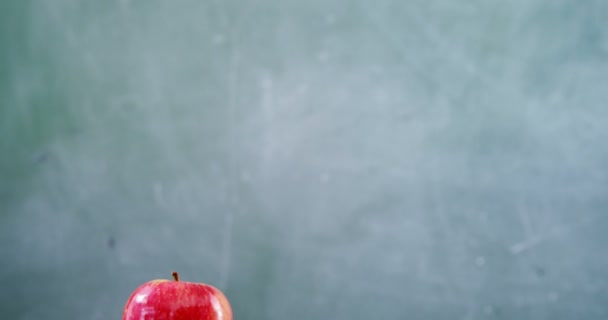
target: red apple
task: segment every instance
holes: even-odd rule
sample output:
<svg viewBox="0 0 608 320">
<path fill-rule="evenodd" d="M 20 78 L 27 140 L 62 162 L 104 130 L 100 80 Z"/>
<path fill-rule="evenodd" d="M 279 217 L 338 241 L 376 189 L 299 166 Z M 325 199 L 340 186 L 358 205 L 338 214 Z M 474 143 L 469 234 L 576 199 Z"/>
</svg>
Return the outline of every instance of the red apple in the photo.
<svg viewBox="0 0 608 320">
<path fill-rule="evenodd" d="M 150 281 L 137 288 L 128 299 L 123 312 L 122 320 L 232 320 L 232 311 L 229 302 L 223 293 L 212 286 L 203 283 L 185 282 L 180 281 L 177 273 L 173 272 L 174 281 L 163 279 Z"/>
</svg>

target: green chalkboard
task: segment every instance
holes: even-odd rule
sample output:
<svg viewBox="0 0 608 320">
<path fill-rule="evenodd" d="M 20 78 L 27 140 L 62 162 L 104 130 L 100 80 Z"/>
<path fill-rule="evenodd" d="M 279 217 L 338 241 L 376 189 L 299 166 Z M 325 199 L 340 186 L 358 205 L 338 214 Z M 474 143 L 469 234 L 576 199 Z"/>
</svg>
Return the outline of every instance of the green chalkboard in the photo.
<svg viewBox="0 0 608 320">
<path fill-rule="evenodd" d="M 42 1 L 26 0 L 0 2 L 0 317 L 8 319 L 120 319 L 125 301 L 138 284 L 179 271 L 183 280 L 211 283 L 224 291 L 232 303 L 236 319 L 536 319 L 608 319 L 608 105 L 608 1 L 527 0 L 458 0 L 300 1 L 174 0 Z"/>
</svg>

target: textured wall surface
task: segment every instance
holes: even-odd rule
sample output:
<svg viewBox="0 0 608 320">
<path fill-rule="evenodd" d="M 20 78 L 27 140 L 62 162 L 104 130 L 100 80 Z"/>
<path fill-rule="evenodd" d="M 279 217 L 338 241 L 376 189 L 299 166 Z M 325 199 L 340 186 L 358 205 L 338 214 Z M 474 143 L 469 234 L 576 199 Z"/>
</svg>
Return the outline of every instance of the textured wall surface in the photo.
<svg viewBox="0 0 608 320">
<path fill-rule="evenodd" d="M 119 319 L 127 296 L 140 283 L 180 270 L 183 280 L 208 282 L 224 290 L 232 303 L 236 319 L 282 320 L 287 319 L 608 319 L 608 2 L 563 0 L 391 0 L 367 1 L 109 0 L 105 1 L 25 0 L 0 2 L 0 314 L 7 319 Z"/>
</svg>

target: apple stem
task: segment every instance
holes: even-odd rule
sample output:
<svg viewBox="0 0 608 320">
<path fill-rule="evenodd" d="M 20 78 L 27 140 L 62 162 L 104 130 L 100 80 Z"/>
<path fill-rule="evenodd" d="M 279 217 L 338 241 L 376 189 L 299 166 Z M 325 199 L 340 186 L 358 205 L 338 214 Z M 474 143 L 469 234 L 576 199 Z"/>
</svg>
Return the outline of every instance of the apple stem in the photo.
<svg viewBox="0 0 608 320">
<path fill-rule="evenodd" d="M 176 272 L 172 272 L 172 275 L 175 281 L 178 282 L 179 280 L 179 274 Z"/>
</svg>

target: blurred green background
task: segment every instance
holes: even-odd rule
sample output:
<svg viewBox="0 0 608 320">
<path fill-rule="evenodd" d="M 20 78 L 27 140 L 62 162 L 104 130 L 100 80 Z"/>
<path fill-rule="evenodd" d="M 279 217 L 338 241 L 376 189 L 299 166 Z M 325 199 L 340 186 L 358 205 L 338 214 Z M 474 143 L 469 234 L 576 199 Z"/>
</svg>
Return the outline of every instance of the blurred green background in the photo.
<svg viewBox="0 0 608 320">
<path fill-rule="evenodd" d="M 608 1 L 599 0 L 463 0 L 295 1 L 25 0 L 0 2 L 0 313 L 2 319 L 120 319 L 126 298 L 140 283 L 179 271 L 184 280 L 212 283 L 227 292 L 237 319 L 608 319 L 608 296 Z"/>
</svg>

